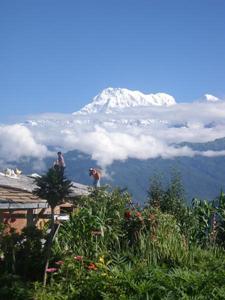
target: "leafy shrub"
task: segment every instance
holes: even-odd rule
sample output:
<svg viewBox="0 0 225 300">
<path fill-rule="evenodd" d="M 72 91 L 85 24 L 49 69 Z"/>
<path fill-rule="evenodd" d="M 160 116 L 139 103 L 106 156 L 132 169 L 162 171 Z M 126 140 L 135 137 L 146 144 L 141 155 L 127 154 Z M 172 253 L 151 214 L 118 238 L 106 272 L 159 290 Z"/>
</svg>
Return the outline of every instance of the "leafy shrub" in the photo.
<svg viewBox="0 0 225 300">
<path fill-rule="evenodd" d="M 61 251 L 74 254 L 92 257 L 96 257 L 101 253 L 107 252 L 109 248 L 113 251 L 116 251 L 120 246 L 120 239 L 123 235 L 122 228 L 122 221 L 124 217 L 125 206 L 130 200 L 129 195 L 125 193 L 122 193 L 118 190 L 114 190 L 113 192 L 109 192 L 103 189 L 104 190 L 96 190 L 88 197 L 82 198 L 78 207 L 70 217 L 70 220 L 61 226 L 57 240 L 55 244 L 55 249 L 56 253 Z"/>
<path fill-rule="evenodd" d="M 33 294 L 31 285 L 22 281 L 19 276 L 5 273 L 1 275 L 0 276 L 0 299 L 5 300 L 28 300 L 32 300 L 32 294 Z"/>
<path fill-rule="evenodd" d="M 163 186 L 161 177 L 158 175 L 153 176 L 150 181 L 150 184 L 148 192 L 148 203 L 150 207 L 156 208 L 160 210 L 164 213 L 173 215 L 176 219 L 180 227 L 183 234 L 189 237 L 189 231 L 192 226 L 192 221 L 190 209 L 187 207 L 186 202 L 184 189 L 181 180 L 179 173 L 178 174 L 175 170 L 172 174 L 170 181 L 166 187 Z"/>
<path fill-rule="evenodd" d="M 80 268 L 73 266 L 71 261 L 69 265 L 65 265 L 61 272 L 53 277 L 49 285 L 43 290 L 42 286 L 36 286 L 35 299 L 41 300 L 48 299 L 91 299 L 99 300 L 104 299 L 182 299 L 224 299 L 224 278 L 225 272 L 223 267 L 216 270 L 208 270 L 181 268 L 169 268 L 166 266 L 148 265 L 145 261 L 140 261 L 136 264 L 124 263 L 120 266 L 111 264 L 107 269 L 99 267 L 95 270 L 88 271 L 83 264 Z"/>
<path fill-rule="evenodd" d="M 3 267 L 6 272 L 13 273 L 21 276 L 26 279 L 31 280 L 35 280 L 40 279 L 41 275 L 43 272 L 44 249 L 41 241 L 44 237 L 44 233 L 40 230 L 35 227 L 25 227 L 21 233 L 11 232 L 11 234 L 7 234 L 2 236 L 1 246 L 0 246 L 4 256 Z"/>
</svg>

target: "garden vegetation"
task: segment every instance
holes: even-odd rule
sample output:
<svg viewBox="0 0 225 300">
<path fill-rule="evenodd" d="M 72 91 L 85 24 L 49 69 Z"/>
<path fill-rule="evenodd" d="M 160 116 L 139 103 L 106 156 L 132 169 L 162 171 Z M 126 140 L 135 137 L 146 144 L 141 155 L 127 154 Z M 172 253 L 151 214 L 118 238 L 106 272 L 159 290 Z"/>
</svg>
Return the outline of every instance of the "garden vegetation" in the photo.
<svg viewBox="0 0 225 300">
<path fill-rule="evenodd" d="M 130 195 L 126 192 L 117 189 L 101 188 L 93 190 L 88 196 L 83 197 L 76 201 L 76 207 L 69 220 L 62 224 L 56 237 L 51 245 L 51 252 L 46 270 L 46 249 L 42 240 L 48 240 L 49 236 L 46 230 L 29 227 L 24 229 L 22 233 L 3 234 L 4 225 L 1 225 L 1 231 L 0 250 L 2 259 L 0 265 L 0 299 L 47 300 L 71 300 L 75 299 L 106 300 L 184 299 L 225 299 L 225 238 L 224 234 L 225 226 L 225 196 L 222 192 L 218 198 L 210 202 L 193 199 L 191 206 L 186 205 L 183 188 L 178 175 L 174 175 L 166 187 L 162 185 L 160 178 L 156 175 L 151 181 L 148 193 L 148 199 L 144 206 L 139 206 L 132 203 Z M 47 274 L 47 283 L 43 284 L 44 270 Z M 71 185 L 66 181 L 67 187 Z"/>
</svg>

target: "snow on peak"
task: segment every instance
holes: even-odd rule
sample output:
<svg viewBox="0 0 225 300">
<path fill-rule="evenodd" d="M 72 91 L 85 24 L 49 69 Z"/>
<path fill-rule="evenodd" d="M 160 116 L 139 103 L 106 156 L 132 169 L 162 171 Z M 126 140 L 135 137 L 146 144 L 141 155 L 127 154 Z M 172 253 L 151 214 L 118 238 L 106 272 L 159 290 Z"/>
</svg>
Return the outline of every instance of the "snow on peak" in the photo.
<svg viewBox="0 0 225 300">
<path fill-rule="evenodd" d="M 205 103 L 214 103 L 220 101 L 221 101 L 221 99 L 213 95 L 209 94 L 205 94 L 201 99 L 196 102 Z"/>
<path fill-rule="evenodd" d="M 216 102 L 221 100 L 219 98 L 209 94 L 205 94 L 204 97 L 207 102 Z"/>
<path fill-rule="evenodd" d="M 94 97 L 93 101 L 89 104 L 85 106 L 78 112 L 73 114 L 82 114 L 97 113 L 101 112 L 108 113 L 113 112 L 114 110 L 140 106 L 170 106 L 176 104 L 175 99 L 171 96 L 167 94 L 163 93 L 151 94 L 144 94 L 138 91 L 133 91 L 123 88 L 106 88 L 101 93 Z"/>
</svg>

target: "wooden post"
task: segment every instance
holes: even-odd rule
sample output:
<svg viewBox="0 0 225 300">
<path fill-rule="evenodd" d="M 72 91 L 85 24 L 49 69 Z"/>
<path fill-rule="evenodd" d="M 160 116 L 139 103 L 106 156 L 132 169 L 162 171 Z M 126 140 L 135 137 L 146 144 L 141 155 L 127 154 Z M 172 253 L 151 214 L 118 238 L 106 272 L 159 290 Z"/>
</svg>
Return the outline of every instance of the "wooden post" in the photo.
<svg viewBox="0 0 225 300">
<path fill-rule="evenodd" d="M 3 223 L 3 213 L 1 209 L 0 212 L 0 223 Z"/>
<path fill-rule="evenodd" d="M 27 212 L 27 226 L 33 226 L 34 224 L 34 218 L 33 220 L 34 216 L 33 213 L 33 209 L 28 209 Z"/>
</svg>

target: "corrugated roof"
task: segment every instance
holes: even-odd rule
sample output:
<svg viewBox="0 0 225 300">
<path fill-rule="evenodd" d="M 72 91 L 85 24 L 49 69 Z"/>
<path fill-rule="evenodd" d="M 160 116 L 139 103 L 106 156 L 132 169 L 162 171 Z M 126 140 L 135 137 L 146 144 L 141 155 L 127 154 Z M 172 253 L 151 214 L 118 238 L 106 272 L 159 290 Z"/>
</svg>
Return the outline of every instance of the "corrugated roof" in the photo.
<svg viewBox="0 0 225 300">
<path fill-rule="evenodd" d="M 0 186 L 6 186 L 11 187 L 13 188 L 27 191 L 32 192 L 32 191 L 35 187 L 34 179 L 30 177 L 23 175 L 21 175 L 13 177 L 6 176 L 2 173 L 0 173 Z"/>
<path fill-rule="evenodd" d="M 34 178 L 28 177 L 30 176 L 20 175 L 17 177 L 9 177 L 4 175 L 0 172 L 0 208 L 6 207 L 6 203 L 12 207 L 16 205 L 20 205 L 20 204 L 24 206 L 26 204 L 31 206 L 37 204 L 41 204 L 45 206 L 46 200 L 40 198 L 32 194 L 32 192 L 36 186 L 34 182 Z M 68 198 L 71 198 L 83 195 L 87 195 L 89 192 L 87 186 L 77 183 L 73 182 L 73 186 L 71 189 L 72 191 Z"/>
<path fill-rule="evenodd" d="M 17 188 L 14 188 L 6 186 L 0 186 L 0 203 L 4 201 L 5 202 L 24 202 L 46 202 L 46 200 L 41 199 L 30 192 L 24 191 Z"/>
</svg>

